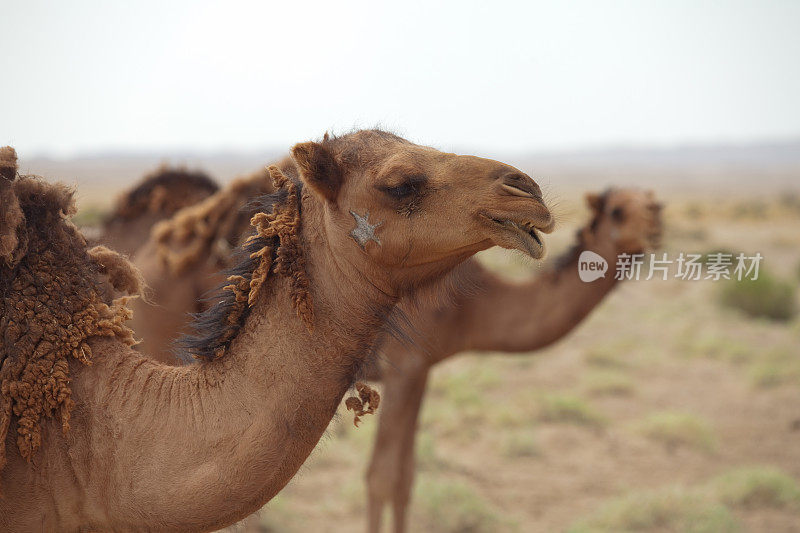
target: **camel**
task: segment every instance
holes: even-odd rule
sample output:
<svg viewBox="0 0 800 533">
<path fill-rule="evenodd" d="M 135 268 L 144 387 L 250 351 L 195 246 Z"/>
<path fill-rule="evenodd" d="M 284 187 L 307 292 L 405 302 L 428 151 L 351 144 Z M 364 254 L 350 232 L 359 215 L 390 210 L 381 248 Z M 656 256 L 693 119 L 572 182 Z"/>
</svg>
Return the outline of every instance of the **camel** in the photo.
<svg viewBox="0 0 800 533">
<path fill-rule="evenodd" d="M 478 251 L 496 245 L 520 250 L 537 259 L 545 253 L 541 236 L 555 225 L 536 182 L 515 168 L 489 159 L 440 152 L 379 130 L 366 130 L 294 145 L 292 172 L 269 167 L 277 191 L 263 200 L 251 223 L 255 227 L 216 304 L 194 320 L 195 332 L 182 343 L 197 362 L 183 367 L 160 363 L 132 349 L 133 333 L 124 323 L 131 314 L 122 295 L 139 293 L 142 284 L 127 259 L 103 247 L 88 249 L 84 238 L 67 217 L 75 212 L 71 190 L 28 176 L 17 176 L 4 162 L 0 249 L 0 439 L 4 464 L 0 476 L 0 530 L 127 530 L 204 531 L 227 526 L 256 511 L 285 486 L 313 450 L 364 362 L 374 353 L 375 340 L 392 328 L 393 308 L 400 299 L 429 286 Z M 378 395 L 361 383 L 346 404 L 358 415 L 375 411 Z"/>
<path fill-rule="evenodd" d="M 524 283 L 513 283 L 502 279 L 482 267 L 473 259 L 465 263 L 462 275 L 471 281 L 474 290 L 454 295 L 455 301 L 416 306 L 414 320 L 417 342 L 410 345 L 388 337 L 380 349 L 383 361 L 371 379 L 380 379 L 384 385 L 379 424 L 367 473 L 368 511 L 368 531 L 380 532 L 384 506 L 391 503 L 394 532 L 406 531 L 406 517 L 414 476 L 414 447 L 419 413 L 423 402 L 429 372 L 432 366 L 464 351 L 504 352 L 526 354 L 552 344 L 572 331 L 617 285 L 614 266 L 618 255 L 640 253 L 658 246 L 661 233 L 660 205 L 656 202 L 652 193 L 633 189 L 610 189 L 603 193 L 586 195 L 592 218 L 578 233 L 575 246 L 555 261 L 555 267 Z M 610 265 L 605 277 L 591 282 L 582 282 L 578 275 L 578 258 L 585 249 L 601 255 Z M 410 307 L 405 301 L 399 307 Z"/>
<path fill-rule="evenodd" d="M 199 313 L 209 306 L 203 299 L 224 281 L 221 271 L 231 267 L 234 256 L 233 251 L 247 236 L 250 220 L 256 210 L 253 200 L 274 191 L 270 176 L 266 169 L 235 180 L 222 189 L 194 205 L 180 210 L 174 216 L 156 224 L 145 243 L 133 254 L 132 260 L 148 282 L 148 299 L 131 302 L 134 313 L 131 326 L 141 339 L 136 348 L 162 362 L 178 363 L 173 342 L 179 332 L 187 327 L 190 317 L 187 313 Z M 291 158 L 287 157 L 275 164 L 284 172 L 290 172 L 294 165 Z"/>
<path fill-rule="evenodd" d="M 182 208 L 193 205 L 218 191 L 219 187 L 206 173 L 162 166 L 142 179 L 134 188 L 117 198 L 114 208 L 103 222 L 98 242 L 114 250 L 127 255 L 131 255 L 144 244 L 151 229 L 157 222 L 169 218 Z"/>
<path fill-rule="evenodd" d="M 405 516 L 413 482 L 414 446 L 417 419 L 424 395 L 428 372 L 433 365 L 463 351 L 484 350 L 511 352 L 528 352 L 542 348 L 564 337 L 586 317 L 616 285 L 612 268 L 619 253 L 640 253 L 658 246 L 661 232 L 660 206 L 651 193 L 633 189 L 610 189 L 601 194 L 586 195 L 592 219 L 579 231 L 576 245 L 555 263 L 555 269 L 523 284 L 509 283 L 492 274 L 470 258 L 459 272 L 463 282 L 467 280 L 472 290 L 456 294 L 445 304 L 423 305 L 404 302 L 399 305 L 412 320 L 416 344 L 388 338 L 380 351 L 385 357 L 383 368 L 372 368 L 369 378 L 385 382 L 383 409 L 368 475 L 369 530 L 379 531 L 383 506 L 390 501 L 394 508 L 395 531 L 405 531 Z M 143 269 L 146 279 L 155 278 L 164 290 L 157 301 L 169 303 L 159 309 L 165 314 L 158 321 L 173 318 L 179 325 L 189 302 L 195 302 L 199 291 L 184 293 L 177 297 L 172 285 L 189 281 L 169 272 L 194 273 L 189 278 L 201 278 L 209 263 L 222 265 L 229 260 L 228 245 L 213 245 L 216 238 L 231 243 L 238 239 L 243 229 L 230 221 L 219 224 L 225 213 L 239 213 L 232 205 L 247 206 L 250 192 L 237 187 L 219 193 L 196 208 L 188 208 L 172 220 L 164 223 L 157 240 L 160 253 L 146 253 Z M 583 250 L 595 251 L 607 260 L 611 269 L 605 278 L 589 283 L 582 283 L 577 276 L 577 260 Z M 169 359 L 169 328 L 162 328 L 164 335 L 155 337 L 162 343 L 164 357 Z M 244 182 L 259 182 L 257 173 Z M 224 231 L 212 229 L 221 225 Z"/>
</svg>

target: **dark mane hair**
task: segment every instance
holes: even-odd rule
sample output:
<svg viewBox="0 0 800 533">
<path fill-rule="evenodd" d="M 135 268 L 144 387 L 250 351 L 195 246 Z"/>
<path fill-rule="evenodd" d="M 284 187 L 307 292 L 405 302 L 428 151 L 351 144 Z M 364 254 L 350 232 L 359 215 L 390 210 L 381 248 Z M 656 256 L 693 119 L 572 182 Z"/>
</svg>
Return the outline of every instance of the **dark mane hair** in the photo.
<svg viewBox="0 0 800 533">
<path fill-rule="evenodd" d="M 213 194 L 219 190 L 218 184 L 205 173 L 198 171 L 191 171 L 183 168 L 171 167 L 162 167 L 143 178 L 135 188 L 122 195 L 118 200 L 115 208 L 106 221 L 106 225 L 119 220 L 129 220 L 150 209 L 153 202 L 152 196 L 157 189 L 162 188 L 170 192 L 172 197 L 164 199 L 164 209 L 171 214 L 185 205 L 186 200 L 179 195 L 181 189 L 199 191 L 208 195 Z"/>
<path fill-rule="evenodd" d="M 195 333 L 182 336 L 177 343 L 177 353 L 181 359 L 188 362 L 193 359 L 212 360 L 221 357 L 246 321 L 259 290 L 271 274 L 287 276 L 291 280 L 294 305 L 300 318 L 310 327 L 312 310 L 305 271 L 305 261 L 299 240 L 302 182 L 288 178 L 274 166 L 269 169 L 275 183 L 276 191 L 251 202 L 250 206 L 257 211 L 250 222 L 255 228 L 253 234 L 235 251 L 235 265 L 225 271 L 228 280 L 206 301 L 217 301 L 214 305 L 201 313 L 193 314 L 193 320 L 190 326 Z"/>
</svg>

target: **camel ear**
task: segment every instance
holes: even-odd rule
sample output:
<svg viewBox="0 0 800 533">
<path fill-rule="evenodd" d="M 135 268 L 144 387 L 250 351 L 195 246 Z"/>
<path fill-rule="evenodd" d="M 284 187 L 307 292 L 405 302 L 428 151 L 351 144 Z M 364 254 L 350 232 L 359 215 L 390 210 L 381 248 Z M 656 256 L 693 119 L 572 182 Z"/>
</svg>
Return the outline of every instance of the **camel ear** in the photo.
<svg viewBox="0 0 800 533">
<path fill-rule="evenodd" d="M 602 203 L 602 198 L 600 194 L 596 193 L 587 193 L 585 196 L 586 202 L 588 206 L 592 211 L 597 212 L 601 211 L 603 202 Z"/>
<path fill-rule="evenodd" d="M 343 171 L 334 156 L 324 144 L 312 142 L 296 144 L 291 150 L 293 158 L 299 170 L 301 179 L 317 193 L 330 202 L 336 203 L 338 194 L 343 181 Z"/>
</svg>

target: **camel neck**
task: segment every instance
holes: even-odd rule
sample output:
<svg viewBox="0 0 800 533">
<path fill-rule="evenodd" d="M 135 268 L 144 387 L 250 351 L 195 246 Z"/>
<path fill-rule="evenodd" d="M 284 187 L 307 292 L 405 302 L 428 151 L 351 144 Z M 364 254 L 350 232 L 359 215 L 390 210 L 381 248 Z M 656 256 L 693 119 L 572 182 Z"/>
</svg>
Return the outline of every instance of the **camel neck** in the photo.
<svg viewBox="0 0 800 533">
<path fill-rule="evenodd" d="M 460 312 L 464 314 L 466 324 L 465 335 L 454 336 L 451 345 L 444 351 L 452 353 L 468 349 L 518 352 L 536 350 L 548 345 L 562 337 L 582 321 L 616 285 L 614 274 L 617 250 L 610 240 L 581 238 L 578 244 L 557 261 L 554 268 L 527 282 L 513 283 L 486 272 L 480 277 L 478 296 L 469 300 Z M 590 250 L 602 256 L 610 265 L 605 277 L 591 282 L 582 282 L 578 274 L 578 258 L 584 250 Z"/>
<path fill-rule="evenodd" d="M 394 301 L 373 285 L 363 281 L 361 273 L 338 266 L 330 250 L 324 244 L 314 211 L 304 214 L 303 235 L 310 292 L 314 310 L 311 330 L 298 316 L 293 305 L 290 279 L 278 276 L 266 282 L 244 325 L 221 358 L 184 367 L 168 367 L 129 354 L 120 361 L 103 365 L 100 387 L 93 387 L 97 408 L 116 420 L 119 427 L 126 428 L 116 445 L 121 449 L 129 446 L 137 452 L 130 456 L 111 454 L 107 459 L 115 472 L 137 481 L 124 484 L 122 499 L 138 512 L 151 514 L 146 523 L 164 523 L 169 530 L 205 530 L 220 527 L 254 512 L 281 490 L 310 454 L 326 428 L 364 359 L 368 356 Z M 134 514 L 120 516 L 127 508 L 108 510 L 122 530 L 142 519 Z M 175 491 L 154 502 L 148 486 L 172 486 Z M 131 395 L 141 398 L 140 405 L 133 406 Z"/>
</svg>

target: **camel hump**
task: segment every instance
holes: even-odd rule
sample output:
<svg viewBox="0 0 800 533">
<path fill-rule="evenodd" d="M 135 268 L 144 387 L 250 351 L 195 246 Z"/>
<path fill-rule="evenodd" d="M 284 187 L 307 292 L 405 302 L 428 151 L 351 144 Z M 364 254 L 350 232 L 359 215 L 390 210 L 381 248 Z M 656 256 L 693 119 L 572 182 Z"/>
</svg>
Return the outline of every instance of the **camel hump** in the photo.
<svg viewBox="0 0 800 533">
<path fill-rule="evenodd" d="M 199 171 L 193 171 L 180 167 L 161 166 L 154 172 L 144 177 L 138 185 L 118 198 L 115 208 L 108 219 L 108 223 L 118 220 L 132 220 L 146 213 L 155 213 L 170 216 L 182 208 L 189 206 L 217 192 L 220 186 L 206 173 Z"/>
</svg>

